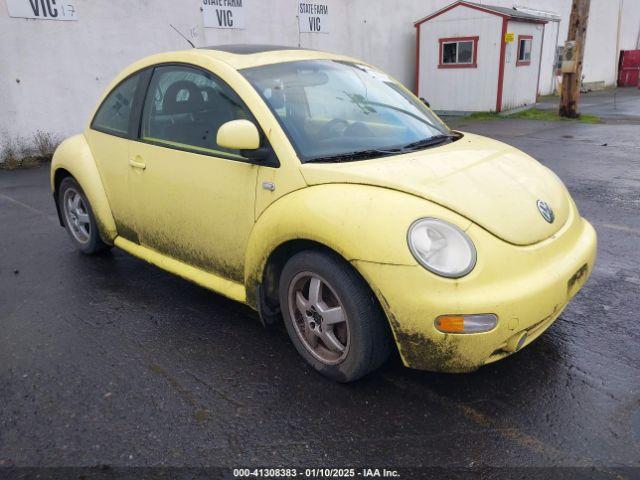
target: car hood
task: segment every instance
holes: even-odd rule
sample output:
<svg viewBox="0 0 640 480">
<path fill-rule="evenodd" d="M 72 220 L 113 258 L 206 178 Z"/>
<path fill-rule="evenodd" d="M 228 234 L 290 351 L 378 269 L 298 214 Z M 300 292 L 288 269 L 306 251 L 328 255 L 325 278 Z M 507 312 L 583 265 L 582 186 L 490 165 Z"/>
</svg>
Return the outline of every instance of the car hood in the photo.
<svg viewBox="0 0 640 480">
<path fill-rule="evenodd" d="M 388 156 L 377 159 L 339 163 L 310 163 L 301 165 L 301 170 L 308 184 L 343 183 L 363 184 L 387 188 L 415 195 L 436 203 L 460 214 L 503 240 L 516 245 L 527 245 L 539 242 L 555 234 L 566 223 L 570 209 L 570 198 L 564 186 L 555 174 L 526 154 L 506 144 L 476 135 L 466 133 L 460 140 L 441 146 L 396 156 Z M 551 224 L 544 219 L 538 207 L 538 200 L 546 202 L 553 211 L 555 218 Z"/>
</svg>

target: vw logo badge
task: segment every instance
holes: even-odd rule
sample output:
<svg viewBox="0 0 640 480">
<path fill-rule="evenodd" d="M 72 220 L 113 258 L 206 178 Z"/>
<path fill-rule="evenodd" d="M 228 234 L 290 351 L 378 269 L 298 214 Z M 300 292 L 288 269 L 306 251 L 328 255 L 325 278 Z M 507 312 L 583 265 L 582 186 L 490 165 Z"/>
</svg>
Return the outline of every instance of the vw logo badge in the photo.
<svg viewBox="0 0 640 480">
<path fill-rule="evenodd" d="M 546 202 L 541 200 L 537 200 L 537 207 L 540 213 L 545 220 L 549 223 L 553 223 L 555 218 L 554 212 L 551 208 Z"/>
</svg>

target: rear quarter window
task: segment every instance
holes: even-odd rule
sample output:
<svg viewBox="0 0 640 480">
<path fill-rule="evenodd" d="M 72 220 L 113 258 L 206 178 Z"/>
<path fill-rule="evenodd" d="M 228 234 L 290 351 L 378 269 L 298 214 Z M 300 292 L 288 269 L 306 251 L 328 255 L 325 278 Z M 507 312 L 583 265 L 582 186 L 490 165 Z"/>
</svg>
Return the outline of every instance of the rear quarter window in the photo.
<svg viewBox="0 0 640 480">
<path fill-rule="evenodd" d="M 140 74 L 136 74 L 123 81 L 116 87 L 111 92 L 105 99 L 99 108 L 93 120 L 91 127 L 96 130 L 119 136 L 126 136 L 129 132 L 132 114 L 133 104 L 137 89 L 140 82 Z"/>
</svg>

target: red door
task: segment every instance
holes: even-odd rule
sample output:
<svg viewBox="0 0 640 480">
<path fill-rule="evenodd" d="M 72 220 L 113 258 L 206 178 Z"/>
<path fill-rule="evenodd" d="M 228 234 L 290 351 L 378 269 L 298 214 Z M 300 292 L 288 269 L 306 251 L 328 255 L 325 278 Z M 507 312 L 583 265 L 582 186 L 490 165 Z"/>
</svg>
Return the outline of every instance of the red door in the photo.
<svg viewBox="0 0 640 480">
<path fill-rule="evenodd" d="M 640 50 L 623 50 L 621 52 L 619 64 L 618 86 L 640 86 L 639 78 L 640 74 Z"/>
</svg>

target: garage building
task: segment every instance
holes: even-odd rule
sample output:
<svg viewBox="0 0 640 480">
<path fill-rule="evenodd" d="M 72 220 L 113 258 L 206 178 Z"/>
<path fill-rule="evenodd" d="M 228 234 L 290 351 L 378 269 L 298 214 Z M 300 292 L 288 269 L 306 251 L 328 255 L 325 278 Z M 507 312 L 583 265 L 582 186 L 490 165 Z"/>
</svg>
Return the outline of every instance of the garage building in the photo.
<svg viewBox="0 0 640 480">
<path fill-rule="evenodd" d="M 415 22 L 417 32 L 416 56 L 417 60 L 416 81 L 418 95 L 428 100 L 434 109 L 443 112 L 493 111 L 498 112 L 534 104 L 537 96 L 543 49 L 544 32 L 547 19 L 509 8 L 480 4 L 464 1 L 457 1 Z"/>
</svg>

